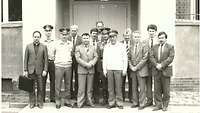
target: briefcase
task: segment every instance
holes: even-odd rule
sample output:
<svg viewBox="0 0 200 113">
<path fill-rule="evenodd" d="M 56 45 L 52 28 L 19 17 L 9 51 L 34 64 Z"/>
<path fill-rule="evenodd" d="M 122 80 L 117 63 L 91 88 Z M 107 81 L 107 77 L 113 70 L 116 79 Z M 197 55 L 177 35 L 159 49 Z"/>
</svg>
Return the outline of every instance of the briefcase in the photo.
<svg viewBox="0 0 200 113">
<path fill-rule="evenodd" d="M 29 78 L 30 77 L 22 76 L 20 75 L 19 77 L 19 81 L 18 88 L 25 91 L 29 92 L 33 92 L 33 87 L 34 83 L 33 79 Z"/>
</svg>

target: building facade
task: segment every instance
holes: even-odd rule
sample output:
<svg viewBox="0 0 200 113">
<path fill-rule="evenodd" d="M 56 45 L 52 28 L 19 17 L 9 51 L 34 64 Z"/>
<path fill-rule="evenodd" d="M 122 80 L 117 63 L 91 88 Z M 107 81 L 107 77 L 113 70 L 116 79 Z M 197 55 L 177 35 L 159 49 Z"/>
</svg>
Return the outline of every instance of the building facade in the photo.
<svg viewBox="0 0 200 113">
<path fill-rule="evenodd" d="M 168 42 L 175 45 L 176 56 L 173 65 L 174 65 L 172 82 L 173 90 L 191 90 L 197 88 L 193 91 L 199 90 L 198 86 L 199 82 L 199 41 L 200 25 L 199 16 L 199 0 L 155 0 L 151 1 L 145 0 L 41 0 L 1 0 L 2 12 L 2 45 L 2 63 L 1 67 L 2 71 L 2 78 L 3 82 L 7 80 L 13 81 L 17 81 L 18 76 L 23 74 L 23 54 L 26 44 L 32 42 L 32 32 L 35 30 L 43 31 L 42 26 L 46 24 L 52 24 L 55 28 L 53 34 L 57 39 L 58 35 L 58 28 L 65 26 L 69 26 L 76 23 L 79 27 L 79 34 L 90 31 L 88 30 L 95 27 L 95 22 L 99 20 L 103 21 L 106 27 L 110 27 L 119 31 L 119 37 L 121 37 L 126 27 L 135 30 L 141 30 L 143 37 L 147 37 L 147 33 L 146 29 L 148 24 L 154 24 L 158 25 L 158 31 L 166 31 L 169 36 Z M 179 87 L 181 84 L 186 84 L 186 87 Z M 190 84 L 195 81 L 196 85 Z"/>
</svg>

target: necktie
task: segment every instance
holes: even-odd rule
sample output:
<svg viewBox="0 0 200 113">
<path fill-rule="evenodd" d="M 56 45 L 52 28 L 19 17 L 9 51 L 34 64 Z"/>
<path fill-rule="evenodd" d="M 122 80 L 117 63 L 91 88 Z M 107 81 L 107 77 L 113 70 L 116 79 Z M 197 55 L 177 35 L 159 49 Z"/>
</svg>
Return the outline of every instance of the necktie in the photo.
<svg viewBox="0 0 200 113">
<path fill-rule="evenodd" d="M 153 46 L 153 38 L 151 38 L 151 49 Z"/>
<path fill-rule="evenodd" d="M 134 53 L 136 56 L 137 50 L 137 48 L 138 44 L 136 44 L 135 47 Z"/>
<path fill-rule="evenodd" d="M 161 61 L 162 54 L 163 44 L 160 44 L 159 55 L 159 59 L 157 60 Z"/>
<path fill-rule="evenodd" d="M 129 53 L 129 49 L 128 40 L 126 43 L 126 51 L 128 55 Z"/>
<path fill-rule="evenodd" d="M 75 37 L 73 37 L 73 46 L 75 46 Z"/>
</svg>

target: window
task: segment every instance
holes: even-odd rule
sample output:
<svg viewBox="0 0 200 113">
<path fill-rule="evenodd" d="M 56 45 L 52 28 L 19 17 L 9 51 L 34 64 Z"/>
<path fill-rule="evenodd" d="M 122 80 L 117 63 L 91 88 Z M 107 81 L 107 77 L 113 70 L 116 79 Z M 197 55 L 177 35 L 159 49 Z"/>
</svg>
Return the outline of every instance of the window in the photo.
<svg viewBox="0 0 200 113">
<path fill-rule="evenodd" d="M 176 19 L 181 20 L 190 20 L 195 21 L 193 20 L 198 20 L 200 19 L 199 16 L 200 16 L 199 13 L 199 0 L 176 0 Z"/>
<path fill-rule="evenodd" d="M 1 20 L 2 22 L 15 21 L 22 21 L 22 0 L 1 0 L 1 11 L 2 15 L 1 13 L 2 18 Z"/>
<path fill-rule="evenodd" d="M 22 0 L 10 0 L 8 1 L 9 7 L 9 14 L 8 12 L 9 16 L 9 21 L 22 21 Z"/>
</svg>

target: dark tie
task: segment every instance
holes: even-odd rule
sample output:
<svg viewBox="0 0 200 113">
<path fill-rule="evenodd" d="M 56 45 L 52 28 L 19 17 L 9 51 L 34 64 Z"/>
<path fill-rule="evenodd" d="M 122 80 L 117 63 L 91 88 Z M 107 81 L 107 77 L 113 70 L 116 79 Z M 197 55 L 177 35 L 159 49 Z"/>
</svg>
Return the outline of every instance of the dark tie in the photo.
<svg viewBox="0 0 200 113">
<path fill-rule="evenodd" d="M 151 38 L 151 49 L 153 46 L 153 38 Z"/>
<path fill-rule="evenodd" d="M 135 56 L 137 52 L 137 48 L 138 44 L 136 44 L 135 47 L 135 52 L 134 50 Z"/>
<path fill-rule="evenodd" d="M 159 61 L 161 61 L 162 54 L 163 44 L 160 44 L 160 54 Z"/>
<path fill-rule="evenodd" d="M 73 46 L 75 46 L 75 37 L 73 37 Z"/>
</svg>

